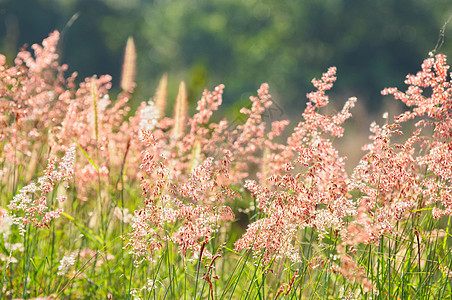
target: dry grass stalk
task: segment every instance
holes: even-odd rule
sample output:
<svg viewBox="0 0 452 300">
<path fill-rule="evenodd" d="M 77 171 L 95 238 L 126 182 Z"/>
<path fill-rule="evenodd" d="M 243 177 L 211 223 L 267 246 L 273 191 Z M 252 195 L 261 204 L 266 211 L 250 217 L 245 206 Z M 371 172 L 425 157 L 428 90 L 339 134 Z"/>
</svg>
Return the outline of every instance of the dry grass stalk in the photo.
<svg viewBox="0 0 452 300">
<path fill-rule="evenodd" d="M 159 112 L 161 117 L 165 116 L 165 111 L 167 99 L 167 91 L 168 77 L 166 72 L 161 78 L 154 97 L 154 101 Z"/>
<path fill-rule="evenodd" d="M 175 105 L 174 114 L 174 121 L 175 119 L 173 135 L 176 139 L 182 136 L 184 129 L 186 119 L 187 111 L 187 99 L 186 86 L 184 81 L 181 81 L 178 92 Z"/>
<path fill-rule="evenodd" d="M 134 83 L 136 68 L 136 50 L 133 38 L 129 36 L 126 46 L 124 56 L 123 66 L 122 71 L 122 76 L 120 85 L 123 90 L 127 92 L 133 91 L 135 85 Z"/>
</svg>

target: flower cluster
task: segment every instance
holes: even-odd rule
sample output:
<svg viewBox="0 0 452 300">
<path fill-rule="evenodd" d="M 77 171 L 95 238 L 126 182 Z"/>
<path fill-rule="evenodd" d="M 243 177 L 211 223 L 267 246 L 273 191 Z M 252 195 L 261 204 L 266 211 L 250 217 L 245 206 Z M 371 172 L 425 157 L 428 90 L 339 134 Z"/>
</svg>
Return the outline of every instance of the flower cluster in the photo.
<svg viewBox="0 0 452 300">
<path fill-rule="evenodd" d="M 132 231 L 129 235 L 126 247 L 130 247 L 133 254 L 138 258 L 152 260 L 154 252 L 162 247 L 165 242 L 171 241 L 179 245 L 180 252 L 186 255 L 188 251 L 200 253 L 202 243 L 211 239 L 223 221 L 233 220 L 234 216 L 231 209 L 223 204 L 229 198 L 234 197 L 234 193 L 227 185 L 228 181 L 229 161 L 227 152 L 222 164 L 213 166 L 213 158 L 208 158 L 197 167 L 193 169 L 186 181 L 179 180 L 175 181 L 171 180 L 173 170 L 169 167 L 169 162 L 164 157 L 155 155 L 153 148 L 159 144 L 151 133 L 143 131 L 143 140 L 148 146 L 148 150 L 144 150 L 141 168 L 146 174 L 148 178 L 143 178 L 141 186 L 143 191 L 144 201 L 144 207 L 136 211 L 132 220 Z M 174 226 L 171 235 L 165 228 L 169 226 Z"/>
<path fill-rule="evenodd" d="M 433 204 L 432 213 L 434 218 L 438 218 L 443 215 L 449 215 L 452 211 L 452 192 L 450 186 L 452 147 L 450 140 L 452 129 L 450 118 L 451 111 L 452 87 L 448 80 L 446 60 L 445 55 L 437 55 L 436 58 L 428 58 L 422 65 L 422 71 L 414 75 L 408 75 L 405 83 L 409 86 L 405 93 L 393 88 L 384 89 L 382 94 L 386 95 L 391 94 L 412 109 L 406 111 L 395 118 L 395 123 L 381 127 L 373 123 L 370 130 L 374 133 L 371 137 L 372 143 L 363 147 L 367 152 L 355 169 L 349 186 L 349 190 L 359 190 L 362 196 L 357 200 L 359 204 L 355 220 L 348 226 L 349 244 L 372 243 L 376 241 L 385 233 L 395 233 L 395 227 L 398 221 L 412 217 L 412 209 L 422 209 Z M 414 132 L 402 143 L 393 143 L 394 135 L 401 135 L 400 124 L 412 119 L 416 119 Z M 430 126 L 433 130 L 433 137 L 421 135 Z"/>
<path fill-rule="evenodd" d="M 30 180 L 33 174 L 39 170 L 39 166 L 44 164 L 41 152 L 48 152 L 53 155 L 68 151 L 70 145 L 76 143 L 88 159 L 77 160 L 74 166 L 74 179 L 77 187 L 79 200 L 87 200 L 93 192 L 93 183 L 99 178 L 108 182 L 111 176 L 120 176 L 116 172 L 129 161 L 135 163 L 133 154 L 126 157 L 129 149 L 139 154 L 141 147 L 139 142 L 133 143 L 139 130 L 140 119 L 138 115 L 129 122 L 124 121 L 130 108 L 126 105 L 135 84 L 127 83 L 127 91 L 123 91 L 114 102 L 108 97 L 111 86 L 111 76 L 106 75 L 88 78 L 77 87 L 75 83 L 76 73 L 67 78 L 63 77 L 67 66 L 59 64 L 56 49 L 60 34 L 55 30 L 41 45 L 36 44 L 32 46 L 34 54 L 24 49 L 18 53 L 14 66 L 7 66 L 5 56 L 0 56 L 0 140 L 3 150 L 0 161 L 6 165 L 6 170 L 2 170 L 3 177 L 12 176 L 12 165 L 24 165 L 27 170 L 26 183 Z M 134 168 L 129 168 L 129 177 L 138 178 Z M 150 118 L 143 113 L 143 121 Z"/>
<path fill-rule="evenodd" d="M 262 84 L 248 107 L 240 109 L 245 121 L 239 125 L 223 119 L 215 123 L 212 117 L 223 101 L 223 85 L 204 91 L 193 116 L 187 115 L 188 95 L 184 81 L 180 83 L 172 117 L 166 116 L 167 77 L 163 76 L 155 95 L 131 114 L 127 104 L 134 88 L 135 58 L 133 40 L 129 39 L 125 57 L 122 91 L 116 99 L 110 99 L 111 76 L 88 77 L 78 86 L 74 84 L 76 73 L 67 78 L 63 76 L 67 66 L 59 64 L 56 49 L 60 33 L 54 31 L 41 45 L 33 45 L 34 55 L 25 50 L 20 51 L 12 67 L 7 66 L 5 57 L 0 55 L 0 183 L 11 190 L 22 187 L 9 203 L 7 212 L 0 207 L 0 232 L 6 241 L 12 221 L 23 235 L 30 225 L 44 229 L 63 212 L 59 203 L 66 201 L 67 195 L 58 186 L 68 187 L 70 180 L 75 186 L 77 200 L 98 199 L 98 212 L 102 217 L 116 215 L 119 220 L 130 225 L 130 231 L 123 235 L 125 246 L 138 262 L 145 260 L 153 261 L 157 252 L 172 242 L 186 258 L 207 258 L 210 262 L 202 278 L 208 283 L 213 297 L 214 262 L 223 255 L 219 252 L 209 253 L 205 246 L 221 234 L 227 234 L 238 207 L 249 205 L 246 211 L 251 222 L 242 236 L 234 242 L 235 251 L 249 251 L 267 267 L 275 260 L 286 258 L 295 263 L 305 261 L 311 269 L 322 268 L 331 274 L 338 274 L 361 285 L 365 292 L 375 288 L 358 262 L 357 249 L 380 242 L 383 248 L 385 236 L 401 237 L 398 225 L 427 212 L 431 220 L 452 215 L 452 83 L 445 55 L 438 55 L 424 61 L 421 72 L 406 77 L 407 90 L 402 92 L 392 87 L 381 92 L 402 101 L 409 108 L 386 125 L 371 124 L 370 142 L 362 148 L 366 151 L 350 177 L 345 170 L 346 157 L 340 155 L 332 140 L 343 136 L 345 123 L 357 98 L 348 98 L 341 111 L 328 115 L 324 113 L 329 102 L 328 93 L 336 79 L 336 69 L 332 67 L 318 79 L 312 81 L 316 90 L 306 95 L 308 100 L 299 123 L 283 137 L 288 120 L 271 120 L 270 124 L 264 122 L 264 115 L 273 106 L 268 84 Z M 124 181 L 131 187 L 141 187 L 142 205 L 126 207 L 108 199 L 124 191 Z M 64 275 L 75 263 L 75 257 L 95 256 L 97 252 L 86 250 L 81 252 L 71 252 L 61 259 L 57 274 Z M 314 235 L 310 242 L 319 246 L 311 258 L 306 258 L 301 248 L 303 228 Z M 299 271 L 285 284 L 280 286 L 277 296 L 290 293 Z M 43 175 L 33 182 L 35 171 L 43 171 Z M 24 174 L 20 177 L 16 173 L 16 166 L 21 166 Z M 441 270 L 449 277 L 449 268 L 441 266 Z M 148 288 L 154 290 L 156 281 L 152 279 Z M 413 121 L 414 131 L 410 129 L 408 121 Z M 56 159 L 64 154 L 58 165 Z"/>
<path fill-rule="evenodd" d="M 330 141 L 322 135 L 326 133 L 336 136 L 342 136 L 342 130 L 340 126 L 350 115 L 348 111 L 353 105 L 356 99 L 352 98 L 347 102 L 343 110 L 336 115 L 328 117 L 321 114 L 317 111 L 328 103 L 328 97 L 324 92 L 332 87 L 335 77 L 335 69 L 331 68 L 323 75 L 321 80 L 314 80 L 313 84 L 319 91 L 308 94 L 309 101 L 303 115 L 304 121 L 300 122 L 285 144 L 275 147 L 269 160 L 270 174 L 262 184 L 248 180 L 245 186 L 255 198 L 258 204 L 257 208 L 263 212 L 264 217 L 250 225 L 246 233 L 235 244 L 236 251 L 248 248 L 263 255 L 263 262 L 268 263 L 271 259 L 287 255 L 293 261 L 300 261 L 298 251 L 294 245 L 299 230 L 306 227 L 314 227 L 322 234 L 331 229 L 340 230 L 344 227 L 343 219 L 354 214 L 354 204 L 347 193 L 347 177 L 344 167 L 344 158 L 340 157 Z M 275 149 L 281 149 L 278 153 Z"/>
<path fill-rule="evenodd" d="M 68 187 L 73 175 L 73 167 L 75 156 L 75 148 L 73 147 L 66 152 L 61 161 L 57 169 L 55 165 L 56 159 L 51 158 L 43 176 L 38 179 L 37 183 L 33 182 L 22 188 L 16 196 L 15 195 L 7 207 L 12 211 L 11 216 L 14 224 L 18 225 L 20 233 L 25 234 L 25 225 L 31 224 L 39 228 L 48 227 L 52 219 L 58 218 L 62 211 L 62 208 L 55 208 L 56 204 L 53 197 L 60 201 L 65 201 L 65 196 L 55 197 L 54 189 L 56 185 L 60 183 L 64 186 Z"/>
</svg>

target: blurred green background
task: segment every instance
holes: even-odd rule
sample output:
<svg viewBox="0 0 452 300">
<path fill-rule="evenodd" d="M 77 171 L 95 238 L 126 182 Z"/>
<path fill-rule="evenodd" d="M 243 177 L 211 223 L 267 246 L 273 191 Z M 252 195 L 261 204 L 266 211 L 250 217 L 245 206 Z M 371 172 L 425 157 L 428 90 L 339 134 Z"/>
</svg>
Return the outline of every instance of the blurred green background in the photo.
<svg viewBox="0 0 452 300">
<path fill-rule="evenodd" d="M 452 12 L 452 0 L 260 0 L 0 0 L 0 51 L 8 56 L 11 62 L 20 47 L 40 42 L 54 29 L 62 31 L 61 61 L 68 64 L 71 71 L 78 71 L 80 80 L 94 74 L 111 74 L 118 89 L 123 53 L 128 36 L 133 36 L 137 47 L 137 89 L 134 96 L 134 102 L 144 101 L 153 95 L 159 79 L 164 72 L 168 73 L 170 84 L 170 97 L 174 97 L 180 79 L 188 83 L 190 102 L 196 102 L 205 88 L 211 89 L 222 82 L 226 85 L 224 100 L 231 110 L 231 103 L 243 103 L 264 82 L 269 82 L 273 97 L 289 116 L 304 107 L 307 93 L 312 90 L 311 79 L 319 76 L 330 66 L 338 66 L 338 81 L 333 91 L 343 101 L 354 94 L 363 103 L 368 111 L 377 110 L 382 103 L 380 90 L 388 86 L 402 87 L 405 74 L 417 72 L 422 61 L 435 46 L 441 28 Z M 452 53 L 452 21 L 445 33 L 445 42 L 440 51 L 446 54 Z"/>
</svg>

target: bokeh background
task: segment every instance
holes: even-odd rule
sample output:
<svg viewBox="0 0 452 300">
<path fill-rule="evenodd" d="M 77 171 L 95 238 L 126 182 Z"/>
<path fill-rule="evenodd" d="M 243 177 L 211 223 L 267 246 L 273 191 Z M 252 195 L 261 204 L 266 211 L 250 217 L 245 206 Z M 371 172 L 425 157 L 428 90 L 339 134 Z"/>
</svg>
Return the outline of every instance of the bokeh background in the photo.
<svg viewBox="0 0 452 300">
<path fill-rule="evenodd" d="M 162 73 L 169 73 L 169 99 L 174 99 L 180 79 L 186 81 L 189 91 L 189 100 L 193 105 L 199 99 L 204 88 L 211 89 L 221 83 L 226 84 L 224 115 L 234 116 L 263 81 L 269 83 L 274 102 L 279 106 L 275 117 L 297 119 L 305 105 L 305 95 L 312 90 L 311 79 L 319 76 L 330 66 L 338 66 L 338 80 L 331 94 L 333 111 L 341 106 L 349 96 L 358 96 L 359 106 L 353 110 L 355 116 L 350 126 L 350 138 L 356 141 L 358 135 L 365 137 L 370 120 L 389 110 L 392 117 L 400 107 L 379 95 L 382 89 L 391 85 L 404 89 L 403 82 L 406 74 L 417 72 L 422 62 L 435 47 L 440 30 L 452 13 L 452 2 L 448 0 L 226 0 L 0 0 L 0 52 L 6 54 L 10 63 L 21 46 L 40 42 L 52 31 L 56 29 L 63 33 L 60 45 L 61 62 L 69 64 L 69 71 L 78 71 L 80 80 L 94 74 L 111 74 L 118 90 L 124 48 L 128 37 L 133 35 L 137 49 L 137 85 L 132 104 L 135 105 L 152 97 Z M 452 21 L 445 31 L 441 53 L 452 54 Z"/>
</svg>

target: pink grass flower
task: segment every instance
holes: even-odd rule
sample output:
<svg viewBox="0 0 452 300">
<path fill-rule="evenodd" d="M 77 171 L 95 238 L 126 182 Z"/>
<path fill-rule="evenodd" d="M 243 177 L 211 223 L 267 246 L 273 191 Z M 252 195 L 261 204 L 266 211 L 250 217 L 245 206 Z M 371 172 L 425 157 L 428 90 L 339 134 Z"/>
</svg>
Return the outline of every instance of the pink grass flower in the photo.
<svg viewBox="0 0 452 300">
<path fill-rule="evenodd" d="M 320 238 L 329 230 L 342 230 L 344 226 L 344 217 L 355 215 L 355 205 L 347 192 L 347 177 L 344 167 L 344 158 L 341 158 L 328 138 L 323 136 L 327 133 L 334 136 L 341 136 L 343 131 L 341 125 L 350 115 L 349 110 L 357 99 L 352 98 L 346 103 L 343 110 L 334 116 L 325 116 L 317 111 L 328 104 L 329 99 L 325 92 L 331 88 L 335 78 L 336 68 L 331 68 L 323 75 L 321 80 L 313 80 L 313 84 L 318 90 L 307 95 L 309 100 L 306 108 L 302 115 L 304 120 L 299 123 L 285 145 L 269 144 L 276 153 L 271 155 L 270 169 L 266 171 L 270 175 L 265 182 L 259 183 L 252 180 L 247 181 L 245 185 L 257 202 L 257 208 L 262 211 L 264 217 L 250 224 L 246 232 L 235 244 L 235 250 L 251 249 L 255 255 L 262 255 L 262 264 L 267 264 L 274 258 L 286 257 L 295 262 L 300 261 L 299 253 L 295 245 L 299 230 L 306 227 L 312 227 L 320 233 Z M 261 90 L 262 105 L 254 102 L 255 112 L 258 113 L 270 104 L 264 100 L 269 99 L 267 92 L 268 87 L 264 85 Z M 263 128 L 257 127 L 249 134 L 253 136 L 264 136 Z M 254 121 L 259 125 L 259 116 L 255 115 Z M 275 127 L 285 126 L 286 122 L 274 125 Z M 252 112 L 245 110 L 248 114 Z"/>
<path fill-rule="evenodd" d="M 49 164 L 43 176 L 37 179 L 37 183 L 33 182 L 22 188 L 16 196 L 9 203 L 8 208 L 12 211 L 11 216 L 14 224 L 18 226 L 21 234 L 25 234 L 25 225 L 30 224 L 38 228 L 49 227 L 50 222 L 54 219 L 58 218 L 63 209 L 55 208 L 49 202 L 54 190 L 56 184 L 71 180 L 73 173 L 73 167 L 75 156 L 75 148 L 71 147 L 63 157 L 58 168 L 55 165 L 56 160 L 53 158 L 49 159 Z"/>
<path fill-rule="evenodd" d="M 128 235 L 126 248 L 130 248 L 130 252 L 134 255 L 136 264 L 145 259 L 152 261 L 155 252 L 161 249 L 166 243 L 171 242 L 177 244 L 181 253 L 185 256 L 199 252 L 203 243 L 211 239 L 213 234 L 219 229 L 219 225 L 234 218 L 232 210 L 224 204 L 226 199 L 235 196 L 224 181 L 227 176 L 231 160 L 229 151 L 225 153 L 225 158 L 221 164 L 214 164 L 213 158 L 208 158 L 190 172 L 188 177 L 174 176 L 174 172 L 179 172 L 171 167 L 176 161 L 167 160 L 163 155 L 157 155 L 159 150 L 159 143 L 149 131 L 143 131 L 142 140 L 148 146 L 148 150 L 143 151 L 141 168 L 146 174 L 147 178 L 143 177 L 141 187 L 143 191 L 144 205 L 141 209 L 135 211 L 132 220 L 132 230 Z M 168 226 L 174 227 L 172 235 L 165 230 Z M 204 255 L 209 257 L 210 253 L 205 251 Z"/>
</svg>

